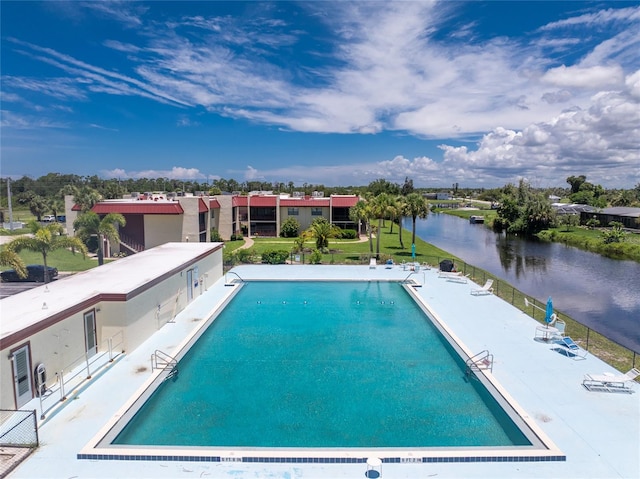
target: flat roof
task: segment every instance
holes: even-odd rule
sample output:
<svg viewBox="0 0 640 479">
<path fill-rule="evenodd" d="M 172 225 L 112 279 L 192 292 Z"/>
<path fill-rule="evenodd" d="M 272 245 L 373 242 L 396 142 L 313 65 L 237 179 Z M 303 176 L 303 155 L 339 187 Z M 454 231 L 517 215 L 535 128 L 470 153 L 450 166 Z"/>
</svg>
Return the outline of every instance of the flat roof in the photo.
<svg viewBox="0 0 640 479">
<path fill-rule="evenodd" d="M 537 321 L 495 295 L 473 296 L 471 290 L 479 287 L 474 283 L 453 283 L 439 277 L 435 269 L 410 273 L 398 265 L 388 270 L 383 264 L 374 269 L 364 266 L 247 265 L 238 267 L 209 287 L 176 316 L 175 322 L 167 324 L 134 351 L 126 354 L 95 377 L 87 387 L 70 394 L 62 409 L 48 416 L 39 429 L 40 447 L 9 476 L 15 479 L 35 479 L 45 475 L 51 479 L 61 479 L 70 477 L 119 478 L 153 477 L 158 479 L 205 477 L 226 478 L 253 477 L 281 479 L 294 477 L 342 479 L 365 476 L 365 462 L 325 464 L 304 463 L 246 462 L 241 456 L 252 456 L 251 452 L 225 456 L 214 462 L 193 462 L 186 460 L 79 460 L 77 455 L 151 377 L 149 355 L 157 349 L 172 354 L 200 323 L 193 318 L 205 318 L 223 303 L 231 288 L 226 285 L 238 276 L 247 280 L 405 280 L 408 275 L 422 286 L 414 290 L 473 353 L 488 349 L 495 357 L 492 374 L 528 417 L 566 456 L 566 461 L 417 463 L 410 456 L 404 461 L 382 463 L 382 476 L 400 479 L 421 477 L 510 479 L 514 477 L 535 478 L 640 478 L 640 397 L 638 384 L 634 386 L 636 394 L 618 394 L 587 391 L 581 384 L 585 374 L 616 373 L 615 369 L 589 353 L 585 360 L 577 361 L 556 352 L 549 345 L 534 340 Z M 344 453 L 359 457 L 376 457 L 377 451 L 373 449 Z M 24 407 L 40 412 L 38 400 L 34 400 Z M 379 347 L 386 347 L 382 336 Z"/>
<path fill-rule="evenodd" d="M 97 298 L 101 295 L 120 296 L 124 298 L 155 280 L 222 247 L 223 243 L 196 243 L 170 242 L 142 252 L 119 259 L 63 279 L 56 280 L 0 300 L 0 313 L 2 317 L 0 324 L 0 348 L 4 348 L 11 344 L 11 336 L 34 325 L 60 315 L 82 303 Z"/>
</svg>

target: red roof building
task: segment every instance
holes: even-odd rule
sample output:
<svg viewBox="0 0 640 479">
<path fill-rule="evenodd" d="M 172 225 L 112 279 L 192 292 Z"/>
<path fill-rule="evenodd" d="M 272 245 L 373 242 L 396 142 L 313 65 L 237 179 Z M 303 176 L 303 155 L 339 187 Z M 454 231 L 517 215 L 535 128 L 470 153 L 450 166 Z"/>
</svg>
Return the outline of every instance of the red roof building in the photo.
<svg viewBox="0 0 640 479">
<path fill-rule="evenodd" d="M 249 195 L 181 196 L 170 194 L 151 194 L 116 200 L 103 200 L 93 206 L 92 211 L 102 216 L 112 213 L 119 213 L 125 217 L 126 225 L 119 230 L 122 245 L 111 245 L 111 253 L 120 251 L 130 254 L 168 242 L 183 241 L 209 242 L 212 229 L 224 240 L 230 239 L 232 235 L 277 237 L 280 233 L 281 225 L 291 217 L 299 223 L 301 231 L 307 229 L 316 218 L 323 217 L 340 228 L 355 229 L 359 227 L 349 219 L 349 208 L 358 203 L 359 197 L 355 195 L 311 196 L 293 197 L 262 193 Z M 70 196 L 65 199 L 68 223 L 73 224 L 80 211 L 79 206 L 74 204 Z"/>
</svg>

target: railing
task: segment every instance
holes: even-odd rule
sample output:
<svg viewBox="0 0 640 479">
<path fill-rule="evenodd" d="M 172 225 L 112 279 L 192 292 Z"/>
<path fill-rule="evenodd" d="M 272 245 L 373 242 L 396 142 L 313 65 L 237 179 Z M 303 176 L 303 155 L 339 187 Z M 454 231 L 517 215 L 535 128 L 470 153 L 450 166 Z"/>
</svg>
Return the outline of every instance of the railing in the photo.
<svg viewBox="0 0 640 479">
<path fill-rule="evenodd" d="M 231 271 L 229 271 L 225 274 L 232 274 L 236 276 L 241 282 L 244 282 L 244 280 L 240 275 L 235 272 Z M 226 280 L 225 283 L 229 284 L 228 280 L 227 282 Z"/>
<path fill-rule="evenodd" d="M 102 342 L 97 353 L 91 356 L 86 352 L 65 365 L 58 371 L 54 371 L 55 383 L 51 384 L 47 380 L 43 385 L 42 389 L 38 388 L 41 415 L 39 419 L 44 420 L 49 412 L 63 402 L 67 400 L 69 392 L 76 391 L 91 379 L 94 375 L 116 359 L 120 354 L 124 353 L 124 332 L 120 331 Z"/>
<path fill-rule="evenodd" d="M 145 249 L 144 245 L 125 234 L 119 232 L 120 244 L 124 246 L 128 249 L 135 253 L 144 251 Z"/>
<path fill-rule="evenodd" d="M 640 351 L 635 351 L 620 344 L 601 333 L 556 310 L 558 317 L 564 321 L 569 335 L 586 350 L 610 364 L 620 371 L 627 371 L 635 367 L 640 363 Z M 529 299 L 529 306 L 525 305 L 526 295 L 508 283 L 479 268 L 456 259 L 455 263 L 458 271 L 480 285 L 490 278 L 494 279 L 493 287 L 495 295 L 528 314 L 541 323 L 544 323 L 544 313 L 536 312 L 536 306 L 545 307 L 546 303 Z M 322 255 L 320 264 L 341 264 L 368 265 L 371 257 L 375 257 L 376 253 L 345 253 L 331 252 Z M 313 253 L 300 251 L 296 253 L 291 252 L 289 260 L 290 264 L 312 264 Z M 439 268 L 440 260 L 451 259 L 451 255 L 443 257 L 438 256 L 417 255 L 416 260 L 433 268 Z M 411 253 L 397 254 L 391 255 L 387 252 L 380 252 L 379 265 L 388 258 L 411 260 Z M 235 265 L 231 257 L 225 257 L 224 268 L 228 270 Z"/>
<path fill-rule="evenodd" d="M 483 350 L 470 358 L 466 362 L 466 375 L 467 377 L 471 376 L 471 372 L 475 372 L 481 370 L 488 370 L 492 371 L 494 359 L 492 354 L 487 350 Z"/>
<path fill-rule="evenodd" d="M 160 369 L 164 371 L 168 371 L 168 373 L 164 380 L 171 378 L 178 375 L 178 363 L 176 359 L 160 350 L 155 350 L 151 356 L 151 360 L 152 372 L 157 369 Z"/>
</svg>

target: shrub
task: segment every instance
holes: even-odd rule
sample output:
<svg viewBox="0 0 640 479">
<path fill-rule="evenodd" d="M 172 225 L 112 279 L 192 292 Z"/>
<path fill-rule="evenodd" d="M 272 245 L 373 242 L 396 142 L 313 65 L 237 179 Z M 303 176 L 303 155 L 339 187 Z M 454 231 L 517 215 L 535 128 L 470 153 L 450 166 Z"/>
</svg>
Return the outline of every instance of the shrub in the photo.
<svg viewBox="0 0 640 479">
<path fill-rule="evenodd" d="M 218 231 L 214 228 L 212 228 L 211 231 L 211 242 L 221 242 L 223 241 Z"/>
<path fill-rule="evenodd" d="M 287 259 L 289 256 L 289 252 L 285 250 L 267 250 L 262 253 L 262 262 L 269 264 L 285 264 Z"/>
<path fill-rule="evenodd" d="M 321 264 L 322 260 L 322 254 L 319 249 L 315 249 L 311 254 L 309 259 L 311 264 Z"/>
<path fill-rule="evenodd" d="M 300 223 L 294 218 L 290 217 L 283 223 L 281 229 L 280 233 L 282 237 L 289 238 L 296 238 L 299 234 Z"/>
<path fill-rule="evenodd" d="M 305 241 L 304 237 L 298 237 L 294 240 L 294 244 L 291 250 L 295 253 L 297 253 L 303 251 L 304 247 L 304 243 Z"/>
<path fill-rule="evenodd" d="M 244 235 L 243 237 L 242 233 L 234 233 L 236 234 L 232 234 L 230 239 L 231 241 L 235 241 L 244 240 Z"/>
<path fill-rule="evenodd" d="M 252 263 L 253 261 L 254 252 L 253 249 L 246 249 L 242 248 L 244 249 L 237 249 L 239 250 L 234 251 L 237 261 L 241 263 Z"/>
<path fill-rule="evenodd" d="M 358 234 L 356 230 L 350 229 L 342 229 L 341 232 L 341 238 L 344 239 L 356 239 L 358 238 Z"/>
</svg>

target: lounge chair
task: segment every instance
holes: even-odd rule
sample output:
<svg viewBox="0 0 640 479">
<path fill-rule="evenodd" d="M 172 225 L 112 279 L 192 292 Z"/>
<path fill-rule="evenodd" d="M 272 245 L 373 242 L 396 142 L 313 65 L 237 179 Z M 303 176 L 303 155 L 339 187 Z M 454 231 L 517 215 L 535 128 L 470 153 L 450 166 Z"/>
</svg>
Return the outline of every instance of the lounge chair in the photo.
<svg viewBox="0 0 640 479">
<path fill-rule="evenodd" d="M 376 269 L 377 264 L 376 262 L 376 258 L 371 258 L 370 261 L 369 268 L 372 269 Z"/>
<path fill-rule="evenodd" d="M 575 360 L 579 360 L 586 359 L 587 351 L 581 348 L 578 344 L 574 342 L 572 338 L 568 336 L 564 336 L 556 339 L 554 341 L 557 346 L 551 349 L 553 349 L 570 357 Z"/>
<path fill-rule="evenodd" d="M 451 282 L 462 283 L 467 283 L 470 275 L 469 274 L 465 275 L 461 273 L 456 273 L 456 274 L 449 276 L 446 277 L 446 280 Z"/>
<path fill-rule="evenodd" d="M 438 273 L 438 277 L 441 278 L 445 278 L 445 279 L 450 277 L 459 276 L 461 275 L 461 272 L 455 272 L 439 271 Z"/>
<path fill-rule="evenodd" d="M 557 315 L 556 318 L 552 321 L 551 325 L 557 330 L 553 333 L 552 339 L 557 340 L 561 339 L 565 336 L 566 328 L 566 323 L 562 320 L 557 318 Z"/>
<path fill-rule="evenodd" d="M 634 368 L 624 374 L 617 374 L 605 373 L 598 375 L 590 374 L 586 374 L 582 383 L 585 388 L 590 391 L 619 392 L 631 393 L 634 392 L 632 388 L 634 381 L 640 374 L 640 369 Z"/>
<path fill-rule="evenodd" d="M 473 289 L 471 290 L 471 294 L 474 295 L 488 295 L 493 293 L 493 279 L 487 279 L 485 283 L 481 288 Z"/>
</svg>

